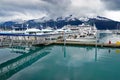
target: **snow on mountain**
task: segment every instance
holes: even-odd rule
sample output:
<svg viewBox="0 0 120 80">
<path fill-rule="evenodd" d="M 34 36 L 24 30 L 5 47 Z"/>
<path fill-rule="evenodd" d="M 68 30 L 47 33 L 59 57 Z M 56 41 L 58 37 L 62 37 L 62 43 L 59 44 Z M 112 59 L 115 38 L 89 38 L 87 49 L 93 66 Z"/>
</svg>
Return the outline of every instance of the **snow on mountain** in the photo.
<svg viewBox="0 0 120 80">
<path fill-rule="evenodd" d="M 56 21 L 63 21 L 61 20 L 68 21 L 75 21 L 76 19 L 74 16 L 70 15 L 69 16 L 61 17 L 56 18 Z"/>
<path fill-rule="evenodd" d="M 41 17 L 43 18 L 34 19 L 35 22 L 45 22 L 50 20 L 50 17 Z"/>
<path fill-rule="evenodd" d="M 112 20 L 104 17 L 98 16 L 97 16 L 95 17 L 94 18 L 94 19 L 106 21 L 110 21 Z"/>
<path fill-rule="evenodd" d="M 15 22 L 17 24 L 22 24 L 26 22 L 26 20 L 18 19 L 12 21 Z"/>
<path fill-rule="evenodd" d="M 83 22 L 86 22 L 92 19 L 96 20 L 105 21 L 110 21 L 112 20 L 104 17 L 98 16 L 95 17 L 80 17 L 79 20 Z"/>
<path fill-rule="evenodd" d="M 90 19 L 87 17 L 80 17 L 79 20 L 83 22 L 86 22 Z"/>
</svg>

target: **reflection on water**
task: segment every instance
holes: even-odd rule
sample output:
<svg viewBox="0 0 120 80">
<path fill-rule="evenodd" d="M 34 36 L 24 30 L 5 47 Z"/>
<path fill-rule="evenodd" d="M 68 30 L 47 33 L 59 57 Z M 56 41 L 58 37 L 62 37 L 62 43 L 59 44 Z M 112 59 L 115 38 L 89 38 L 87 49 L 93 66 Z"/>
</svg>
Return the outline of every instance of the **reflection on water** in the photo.
<svg viewBox="0 0 120 80">
<path fill-rule="evenodd" d="M 111 53 L 111 49 L 108 49 L 108 53 Z"/>
<path fill-rule="evenodd" d="M 66 46 L 63 46 L 64 55 L 64 59 L 66 56 Z"/>
<path fill-rule="evenodd" d="M 95 61 L 97 61 L 97 47 L 95 47 Z"/>
<path fill-rule="evenodd" d="M 35 48 L 31 47 L 33 48 L 26 46 L 14 46 L 10 48 L 11 53 L 12 53 L 25 54 L 30 52 L 32 48 L 33 49 Z"/>
<path fill-rule="evenodd" d="M 120 49 L 116 49 L 116 53 L 119 54 L 120 54 Z"/>
<path fill-rule="evenodd" d="M 120 53 L 119 55 L 120 50 L 115 48 L 105 48 L 89 47 L 71 46 L 62 46 L 52 45 L 54 46 L 38 47 L 20 47 L 22 46 L 16 47 L 12 47 L 10 51 L 17 54 L 21 54 L 21 55 L 15 58 L 0 64 L 0 79 L 3 80 L 7 80 L 5 79 L 12 80 L 112 80 L 116 79 L 118 80 L 120 79 L 119 74 L 120 74 L 119 70 L 120 64 Z M 26 50 L 25 52 L 23 51 Z M 117 51 L 117 55 L 116 53 Z"/>
<path fill-rule="evenodd" d="M 17 47 L 12 47 L 10 48 L 12 52 L 19 54 L 23 54 L 13 59 L 7 61 L 1 64 L 0 65 L 0 80 L 5 80 L 10 77 L 14 74 L 23 69 L 26 67 L 30 66 L 30 65 L 38 60 L 43 57 L 50 53 L 45 47 L 39 47 L 41 48 L 37 47 L 31 47 L 19 46 L 15 46 Z M 47 51 L 44 51 L 45 48 Z"/>
</svg>

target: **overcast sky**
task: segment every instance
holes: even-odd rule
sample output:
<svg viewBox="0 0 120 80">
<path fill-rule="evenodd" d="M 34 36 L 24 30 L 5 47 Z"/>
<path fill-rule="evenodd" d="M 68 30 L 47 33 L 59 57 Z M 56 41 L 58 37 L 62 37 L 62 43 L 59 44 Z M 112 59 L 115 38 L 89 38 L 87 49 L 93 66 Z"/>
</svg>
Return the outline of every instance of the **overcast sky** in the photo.
<svg viewBox="0 0 120 80">
<path fill-rule="evenodd" d="M 120 4 L 119 6 L 120 0 L 0 0 L 0 21 L 5 21 L 19 19 L 27 20 L 30 19 L 35 19 L 40 18 L 44 16 L 48 16 L 49 17 L 54 18 L 62 16 L 67 16 L 72 14 L 72 15 L 76 17 L 87 16 L 92 16 L 90 17 L 97 16 L 101 16 L 105 17 L 118 21 L 120 21 Z"/>
</svg>

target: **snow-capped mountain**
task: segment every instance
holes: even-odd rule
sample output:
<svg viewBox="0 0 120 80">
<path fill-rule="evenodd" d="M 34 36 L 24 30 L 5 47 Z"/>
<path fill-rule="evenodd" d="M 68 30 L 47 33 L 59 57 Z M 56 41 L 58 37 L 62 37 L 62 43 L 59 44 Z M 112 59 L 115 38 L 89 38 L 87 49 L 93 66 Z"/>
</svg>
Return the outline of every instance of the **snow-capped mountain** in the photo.
<svg viewBox="0 0 120 80">
<path fill-rule="evenodd" d="M 104 17 L 98 16 L 94 17 L 81 17 L 78 19 L 84 22 L 86 22 L 90 20 L 95 20 L 108 21 L 112 21 L 112 20 Z"/>
<path fill-rule="evenodd" d="M 0 24 L 0 25 L 3 29 L 5 26 L 9 28 L 9 27 L 13 26 L 17 27 L 21 27 L 22 23 L 25 28 L 27 24 L 28 25 L 30 25 L 27 27 L 38 27 L 42 26 L 45 27 L 49 26 L 54 28 L 56 26 L 59 28 L 63 27 L 65 25 L 81 25 L 83 23 L 87 23 L 91 25 L 96 24 L 96 27 L 99 29 L 116 29 L 116 25 L 119 24 L 120 24 L 120 22 L 115 21 L 104 17 L 99 16 L 93 17 L 83 17 L 77 18 L 71 15 L 64 17 L 59 17 L 55 19 L 50 18 L 48 17 L 44 17 L 36 19 L 28 20 L 27 21 L 21 20 L 17 19 L 19 20 L 8 21 Z"/>
</svg>

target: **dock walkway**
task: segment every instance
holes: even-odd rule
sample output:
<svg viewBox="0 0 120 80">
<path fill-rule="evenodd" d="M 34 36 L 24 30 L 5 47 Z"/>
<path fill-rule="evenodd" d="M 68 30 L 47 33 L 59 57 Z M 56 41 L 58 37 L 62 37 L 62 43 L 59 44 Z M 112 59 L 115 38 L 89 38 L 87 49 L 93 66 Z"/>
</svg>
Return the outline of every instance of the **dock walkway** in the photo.
<svg viewBox="0 0 120 80">
<path fill-rule="evenodd" d="M 116 48 L 120 48 L 120 45 L 114 44 L 102 43 L 87 43 L 83 42 L 85 43 L 81 42 L 65 42 L 65 43 L 62 41 L 56 41 L 58 42 L 54 42 L 53 44 L 60 45 L 65 45 L 63 44 L 67 45 L 71 45 L 72 47 L 72 45 L 85 46 L 92 46 L 97 47 L 95 46 L 100 47 L 105 47 Z"/>
</svg>

